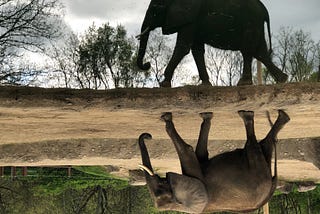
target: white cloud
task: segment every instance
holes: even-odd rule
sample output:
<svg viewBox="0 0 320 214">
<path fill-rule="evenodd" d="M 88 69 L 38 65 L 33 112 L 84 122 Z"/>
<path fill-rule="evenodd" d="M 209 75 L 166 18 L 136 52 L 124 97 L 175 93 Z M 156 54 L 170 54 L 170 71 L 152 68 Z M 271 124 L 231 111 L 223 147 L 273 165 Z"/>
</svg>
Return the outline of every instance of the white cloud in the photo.
<svg viewBox="0 0 320 214">
<path fill-rule="evenodd" d="M 273 33 L 277 32 L 281 26 L 288 26 L 293 27 L 297 29 L 301 29 L 307 32 L 310 32 L 314 40 L 320 40 L 320 14 L 318 11 L 320 7 L 320 0 L 308 0 L 304 1 L 300 0 L 283 0 L 279 1 L 269 0 L 262 0 L 268 9 L 270 16 Z"/>
<path fill-rule="evenodd" d="M 89 0 L 63 0 L 67 7 L 66 21 L 70 24 L 72 28 L 78 32 L 84 32 L 94 21 L 97 25 L 108 22 L 112 25 L 123 24 L 130 34 L 135 34 L 139 31 L 146 10 L 151 0 Z M 271 19 L 271 25 L 273 33 L 277 32 L 281 26 L 290 26 L 310 32 L 315 40 L 320 40 L 320 14 L 318 11 L 320 7 L 320 0 L 308 0 L 304 1 L 300 0 L 283 0 L 279 1 L 271 0 L 262 0 L 268 9 Z"/>
<path fill-rule="evenodd" d="M 119 24 L 124 25 L 130 34 L 134 34 L 138 32 L 144 16 L 146 10 L 150 1 L 148 0 L 120 0 L 116 1 L 112 0 L 89 0 L 91 1 L 83 0 L 63 0 L 66 6 L 67 12 L 65 19 L 72 27 L 72 28 L 78 32 L 82 32 L 87 29 L 88 26 L 95 22 L 98 26 L 103 23 L 107 22 L 114 26 Z"/>
</svg>

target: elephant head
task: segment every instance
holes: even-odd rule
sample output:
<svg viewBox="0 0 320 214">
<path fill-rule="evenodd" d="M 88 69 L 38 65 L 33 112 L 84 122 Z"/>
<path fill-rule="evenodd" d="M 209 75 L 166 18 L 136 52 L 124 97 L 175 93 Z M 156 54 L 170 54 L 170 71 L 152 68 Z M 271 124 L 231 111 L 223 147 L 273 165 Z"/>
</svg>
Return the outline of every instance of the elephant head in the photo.
<svg viewBox="0 0 320 214">
<path fill-rule="evenodd" d="M 144 139 L 152 139 L 151 135 L 147 133 L 142 133 L 139 138 L 139 145 L 141 153 L 143 165 L 139 165 L 145 172 L 145 176 L 148 188 L 155 203 L 155 206 L 160 210 L 173 210 L 190 213 L 198 213 L 204 210 L 207 204 L 208 200 L 207 192 L 203 183 L 198 179 L 183 175 L 171 172 L 167 173 L 165 178 L 162 178 L 156 174 L 154 174 L 147 149 L 144 142 Z"/>
<path fill-rule="evenodd" d="M 189 24 L 195 21 L 201 6 L 201 0 L 151 0 L 151 1 L 145 15 L 141 29 L 141 33 L 137 37 L 140 41 L 139 49 L 138 53 L 137 62 L 138 67 L 143 70 L 147 70 L 151 67 L 149 62 L 145 63 L 143 61 L 145 54 L 149 37 L 150 31 L 151 31 L 158 27 L 162 27 L 162 32 L 166 35 L 178 32 L 179 29 L 184 25 Z"/>
</svg>

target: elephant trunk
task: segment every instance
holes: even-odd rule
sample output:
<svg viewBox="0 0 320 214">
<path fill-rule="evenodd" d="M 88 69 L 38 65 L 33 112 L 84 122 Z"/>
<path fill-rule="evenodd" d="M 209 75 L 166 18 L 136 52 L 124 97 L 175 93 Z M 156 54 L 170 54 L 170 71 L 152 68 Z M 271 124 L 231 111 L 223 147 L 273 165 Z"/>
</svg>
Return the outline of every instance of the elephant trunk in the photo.
<svg viewBox="0 0 320 214">
<path fill-rule="evenodd" d="M 142 159 L 142 164 L 144 165 L 140 165 L 140 167 L 143 171 L 144 169 L 146 180 L 148 185 L 150 185 L 150 182 L 153 183 L 152 180 L 156 177 L 154 174 L 152 166 L 150 160 L 148 152 L 144 142 L 144 139 L 152 139 L 152 136 L 148 133 L 144 133 L 139 136 L 139 140 L 138 141 Z"/>
<path fill-rule="evenodd" d="M 138 141 L 141 154 L 142 158 L 143 168 L 145 168 L 149 169 L 144 171 L 148 171 L 152 172 L 147 174 L 153 174 L 153 171 L 149 156 L 147 149 L 144 142 L 145 139 L 152 139 L 152 138 L 151 134 L 147 133 L 144 133 L 139 136 L 139 140 Z"/>
<path fill-rule="evenodd" d="M 167 180 L 165 178 L 161 178 L 156 174 L 154 174 L 147 149 L 144 142 L 144 139 L 150 139 L 153 137 L 148 133 L 144 133 L 140 135 L 139 140 L 139 145 L 142 158 L 142 163 L 144 164 L 139 166 L 145 173 L 146 182 L 149 190 L 153 198 L 157 197 L 159 193 L 162 194 L 166 192 L 168 192 L 170 196 L 171 194 L 170 186 L 167 184 Z"/>
<path fill-rule="evenodd" d="M 145 70 L 149 70 L 151 66 L 149 62 L 145 63 L 143 62 L 146 51 L 148 41 L 150 32 L 150 27 L 148 26 L 144 23 L 142 26 L 141 30 L 141 34 L 136 37 L 140 40 L 138 55 L 137 58 L 137 65 L 140 69 Z"/>
</svg>

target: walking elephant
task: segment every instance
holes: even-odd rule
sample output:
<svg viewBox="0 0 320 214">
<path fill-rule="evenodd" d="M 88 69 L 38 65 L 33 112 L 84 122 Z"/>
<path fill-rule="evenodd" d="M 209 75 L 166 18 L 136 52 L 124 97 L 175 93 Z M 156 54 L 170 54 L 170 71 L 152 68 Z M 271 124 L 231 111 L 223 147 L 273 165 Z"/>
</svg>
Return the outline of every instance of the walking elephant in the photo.
<svg viewBox="0 0 320 214">
<path fill-rule="evenodd" d="M 172 140 L 179 157 L 182 170 L 182 174 L 170 172 L 166 173 L 166 177 L 162 178 L 154 173 L 145 143 L 145 139 L 151 139 L 151 135 L 147 133 L 141 134 L 138 141 L 141 153 L 143 165 L 140 165 L 145 172 L 145 176 L 148 188 L 155 202 L 156 207 L 161 210 L 170 210 L 181 211 L 189 213 L 195 213 L 221 211 L 245 212 L 254 210 L 264 205 L 271 197 L 276 187 L 277 179 L 277 160 L 275 154 L 274 173 L 272 177 L 271 166 L 271 162 L 273 147 L 276 148 L 277 135 L 280 130 L 290 119 L 288 115 L 283 111 L 279 110 L 278 118 L 265 138 L 258 143 L 255 136 L 254 127 L 254 112 L 250 111 L 238 111 L 244 122 L 247 138 L 244 148 L 220 154 L 209 159 L 207 147 L 208 137 L 211 124 L 212 113 L 201 113 L 202 121 L 198 142 L 195 150 L 182 139 L 177 132 L 173 122 L 171 113 L 164 113 L 161 118 L 166 123 L 166 131 Z"/>
<path fill-rule="evenodd" d="M 156 28 L 161 26 L 163 34 L 170 34 L 177 33 L 177 38 L 175 48 L 172 57 L 167 66 L 164 73 L 165 78 L 160 85 L 162 87 L 171 87 L 171 81 L 175 69 L 182 59 L 186 55 L 191 51 L 197 66 L 200 78 L 203 85 L 210 85 L 209 78 L 204 61 L 205 44 L 218 48 L 228 50 L 239 50 L 243 56 L 244 62 L 242 75 L 237 85 L 252 85 L 252 77 L 251 67 L 253 56 L 263 63 L 274 78 L 276 82 L 285 82 L 287 79 L 287 75 L 274 65 L 271 59 L 271 44 L 270 23 L 268 11 L 260 0 L 151 0 L 141 27 L 141 34 L 137 36 L 140 41 L 137 63 L 138 67 L 143 70 L 148 70 L 150 67 L 150 62 L 144 63 L 144 58 L 150 32 Z M 266 42 L 264 28 L 264 23 L 267 23 L 269 47 Z"/>
</svg>

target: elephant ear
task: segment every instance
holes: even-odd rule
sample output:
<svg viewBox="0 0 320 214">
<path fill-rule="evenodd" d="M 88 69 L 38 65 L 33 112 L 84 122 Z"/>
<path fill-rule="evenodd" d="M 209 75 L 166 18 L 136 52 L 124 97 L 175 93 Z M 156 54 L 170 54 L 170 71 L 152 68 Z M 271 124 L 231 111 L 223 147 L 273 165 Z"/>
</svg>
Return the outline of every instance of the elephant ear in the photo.
<svg viewBox="0 0 320 214">
<path fill-rule="evenodd" d="M 164 35 L 175 33 L 184 25 L 186 25 L 195 22 L 197 18 L 202 4 L 202 0 L 172 0 L 168 6 L 165 23 L 162 27 L 162 31 Z"/>
<path fill-rule="evenodd" d="M 174 196 L 176 200 L 179 205 L 179 211 L 190 213 L 201 213 L 205 208 L 208 202 L 208 198 L 207 191 L 203 183 L 198 179 L 175 173 L 170 172 L 166 174 L 171 187 Z"/>
</svg>

